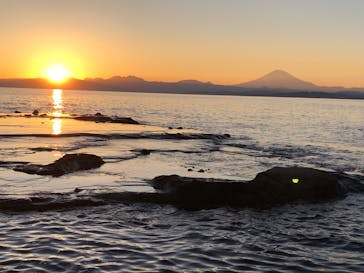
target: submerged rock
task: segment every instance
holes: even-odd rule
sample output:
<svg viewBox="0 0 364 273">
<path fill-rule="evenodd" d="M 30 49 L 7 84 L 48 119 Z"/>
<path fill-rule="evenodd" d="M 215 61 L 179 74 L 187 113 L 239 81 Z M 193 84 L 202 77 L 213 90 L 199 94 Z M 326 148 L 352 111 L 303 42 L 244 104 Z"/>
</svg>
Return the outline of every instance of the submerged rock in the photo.
<svg viewBox="0 0 364 273">
<path fill-rule="evenodd" d="M 181 177 L 177 175 L 159 176 L 153 179 L 151 183 L 154 188 L 160 191 L 163 196 L 162 200 L 168 203 L 187 209 L 203 209 L 214 208 L 223 206 L 244 207 L 252 207 L 265 208 L 287 203 L 301 201 L 319 202 L 341 197 L 345 195 L 346 191 L 336 175 L 332 173 L 310 168 L 291 167 L 289 168 L 276 168 L 260 173 L 251 181 L 236 181 L 216 179 L 196 178 Z"/>
<path fill-rule="evenodd" d="M 46 165 L 42 165 L 30 164 L 18 166 L 13 170 L 23 172 L 30 174 L 45 175 L 50 175 L 54 177 L 58 177 L 63 175 L 81 170 L 86 170 L 100 167 L 104 162 L 100 157 L 95 155 L 89 154 L 67 154 L 53 163 Z"/>
<path fill-rule="evenodd" d="M 47 152 L 56 150 L 56 149 L 48 147 L 36 147 L 32 148 L 29 148 L 29 150 L 36 152 L 42 152 L 46 151 Z"/>
<path fill-rule="evenodd" d="M 102 115 L 101 113 L 97 113 L 94 115 L 86 115 L 80 116 L 73 118 L 76 120 L 86 121 L 90 121 L 104 123 L 108 122 L 109 123 L 114 123 L 133 124 L 139 124 L 139 122 L 138 122 L 133 119 L 129 117 L 113 117 Z"/>
<path fill-rule="evenodd" d="M 141 149 L 140 152 L 141 155 L 149 155 L 152 151 L 148 149 Z"/>
<path fill-rule="evenodd" d="M 74 191 L 74 193 L 79 193 L 83 191 L 83 189 L 77 188 L 75 188 Z"/>
</svg>

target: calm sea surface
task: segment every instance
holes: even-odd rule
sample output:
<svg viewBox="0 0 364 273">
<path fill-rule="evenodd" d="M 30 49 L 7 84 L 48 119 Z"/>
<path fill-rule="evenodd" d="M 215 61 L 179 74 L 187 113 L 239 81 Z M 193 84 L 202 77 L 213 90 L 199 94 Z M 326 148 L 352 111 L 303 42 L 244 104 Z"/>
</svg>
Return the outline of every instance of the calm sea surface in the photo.
<svg viewBox="0 0 364 273">
<path fill-rule="evenodd" d="M 85 172 L 76 173 L 57 178 L 42 177 L 16 172 L 8 167 L 0 166 L 1 202 L 41 195 L 51 196 L 71 192 L 76 188 L 85 189 L 85 194 L 93 192 L 148 191 L 152 190 L 146 181 L 162 174 L 250 180 L 258 173 L 275 166 L 303 166 L 342 172 L 357 176 L 364 176 L 364 101 L 356 100 L 183 95 L 55 90 L 14 89 L 0 88 L 0 157 L 3 162 L 21 161 L 47 165 L 66 153 L 85 152 L 100 155 L 107 162 L 101 168 Z M 48 210 L 41 212 L 0 212 L 0 272 L 284 272 L 364 272 L 364 194 L 351 193 L 344 199 L 327 203 L 286 205 L 263 211 L 225 208 L 190 212 L 166 206 L 144 204 L 112 205 L 74 209 Z M 115 124 L 77 123 L 56 118 L 74 114 L 97 114 L 131 117 L 145 125 L 132 127 Z M 183 127 L 182 132 L 213 135 L 230 134 L 231 138 L 217 140 L 199 138 L 186 140 L 170 139 L 164 140 L 145 137 L 150 133 L 169 132 L 168 127 Z M 140 137 L 129 139 L 117 137 L 106 140 L 91 135 L 87 136 L 61 137 L 66 132 L 79 133 L 100 133 L 114 136 L 132 132 Z M 55 118 L 25 118 L 20 115 L 31 113 L 35 108 Z M 140 149 L 154 150 L 149 156 L 137 156 Z M 59 137 L 31 136 L 39 133 L 52 134 Z"/>
</svg>

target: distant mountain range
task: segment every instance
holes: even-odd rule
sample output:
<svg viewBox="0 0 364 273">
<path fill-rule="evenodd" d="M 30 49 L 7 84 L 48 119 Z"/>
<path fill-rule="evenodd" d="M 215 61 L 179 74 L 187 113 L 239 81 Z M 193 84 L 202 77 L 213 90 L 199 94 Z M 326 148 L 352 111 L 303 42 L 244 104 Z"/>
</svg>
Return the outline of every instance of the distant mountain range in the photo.
<svg viewBox="0 0 364 273">
<path fill-rule="evenodd" d="M 122 91 L 127 92 L 169 93 L 190 94 L 227 95 L 253 96 L 301 97 L 330 98 L 364 99 L 364 88 L 323 87 L 301 80 L 282 70 L 276 70 L 255 80 L 235 85 L 219 85 L 208 82 L 202 82 L 195 80 L 185 80 L 174 82 L 145 81 L 144 79 L 133 76 L 122 77 L 117 76 L 106 79 L 98 78 L 87 78 L 82 80 L 71 78 L 61 85 L 56 85 L 51 83 L 46 79 L 37 78 L 35 79 L 0 79 L 0 87 L 27 88 L 36 88 L 51 89 L 56 88 L 78 90 Z"/>
</svg>

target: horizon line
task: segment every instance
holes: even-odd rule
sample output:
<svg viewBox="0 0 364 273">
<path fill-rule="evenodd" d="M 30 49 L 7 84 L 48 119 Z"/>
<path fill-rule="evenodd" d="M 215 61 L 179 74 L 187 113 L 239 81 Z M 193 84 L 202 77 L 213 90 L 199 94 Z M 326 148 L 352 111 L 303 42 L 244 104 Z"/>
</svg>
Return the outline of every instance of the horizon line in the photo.
<svg viewBox="0 0 364 273">
<path fill-rule="evenodd" d="M 209 84 L 221 86 L 237 86 L 254 81 L 272 73 L 276 71 L 281 71 L 286 73 L 302 81 L 306 81 L 299 78 L 284 70 L 279 69 L 275 69 L 270 72 L 263 75 L 257 78 L 243 82 L 235 83 L 231 84 L 223 83 L 216 83 L 210 80 L 206 81 L 202 81 L 197 79 L 192 78 L 188 78 L 184 79 L 171 81 L 155 80 L 150 80 L 134 75 L 125 75 L 127 76 L 120 75 L 115 75 L 108 77 L 102 78 L 104 77 L 84 77 L 86 78 L 69 77 L 62 83 L 57 85 L 61 86 L 67 83 L 67 81 L 72 80 L 86 81 L 89 80 L 109 80 L 113 78 L 136 78 L 142 80 L 146 82 L 169 83 L 178 83 L 186 81 L 195 81 L 204 84 Z M 51 82 L 47 77 L 8 77 L 4 78 L 0 78 L 0 81 L 5 80 L 42 80 L 46 81 Z M 364 89 L 364 86 L 348 86 L 344 85 L 336 86 L 322 85 L 318 85 L 313 82 L 307 82 L 313 84 L 320 88 L 332 88 L 355 89 Z M 265 88 L 263 87 L 254 87 L 257 88 Z M 269 88 L 269 85 L 264 87 Z"/>
</svg>

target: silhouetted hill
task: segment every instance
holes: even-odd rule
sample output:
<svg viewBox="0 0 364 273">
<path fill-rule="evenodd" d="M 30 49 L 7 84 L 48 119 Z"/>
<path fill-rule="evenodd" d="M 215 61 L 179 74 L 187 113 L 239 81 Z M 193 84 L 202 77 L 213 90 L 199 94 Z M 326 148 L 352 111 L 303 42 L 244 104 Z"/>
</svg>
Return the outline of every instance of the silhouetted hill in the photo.
<svg viewBox="0 0 364 273">
<path fill-rule="evenodd" d="M 183 80 L 176 82 L 179 84 L 185 84 L 196 85 L 207 84 L 211 84 L 210 82 L 206 83 L 200 81 L 194 80 Z"/>
<path fill-rule="evenodd" d="M 195 80 L 185 80 L 174 82 L 145 81 L 144 79 L 133 76 L 122 77 L 116 76 L 107 79 L 97 78 L 87 78 L 83 80 L 71 78 L 61 85 L 53 84 L 47 80 L 38 78 L 34 79 L 0 79 L 0 87 L 28 88 L 33 88 L 52 89 L 57 88 L 75 90 L 118 91 L 133 92 L 166 93 L 224 95 L 253 96 L 301 97 L 364 99 L 364 89 L 349 89 L 320 87 L 310 83 L 302 81 L 283 71 L 275 71 L 257 80 L 249 83 L 269 82 L 281 86 L 282 82 L 285 81 L 286 86 L 291 86 L 296 88 L 268 87 L 253 87 L 241 86 L 219 85 L 208 82 L 202 82 Z M 297 89 L 299 85 L 301 89 Z"/>
</svg>

